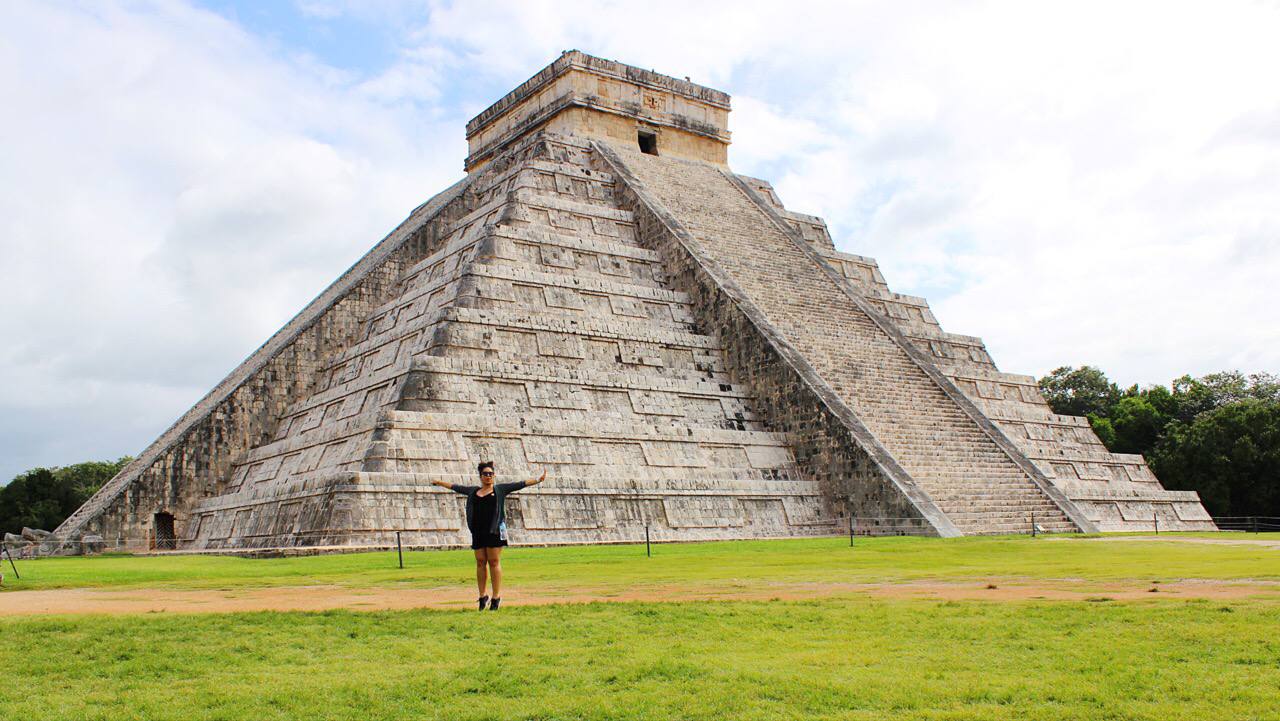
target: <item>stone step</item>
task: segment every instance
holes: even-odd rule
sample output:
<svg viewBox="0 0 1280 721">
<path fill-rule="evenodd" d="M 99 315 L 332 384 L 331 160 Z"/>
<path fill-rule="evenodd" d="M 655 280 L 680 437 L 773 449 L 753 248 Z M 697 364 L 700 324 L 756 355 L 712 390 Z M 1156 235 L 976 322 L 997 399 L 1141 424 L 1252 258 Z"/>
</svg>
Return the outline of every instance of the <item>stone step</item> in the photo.
<svg viewBox="0 0 1280 721">
<path fill-rule="evenodd" d="M 528 261 L 527 256 L 503 253 L 501 243 L 519 243 L 541 246 L 549 246 L 574 251 L 581 251 L 593 254 L 614 256 L 659 265 L 661 261 L 657 254 L 640 246 L 629 240 L 620 236 L 587 237 L 563 233 L 554 228 L 533 226 L 497 225 L 490 227 L 486 233 L 501 242 L 493 248 L 486 248 L 486 254 L 517 261 Z"/>
<path fill-rule="evenodd" d="M 1013 491 L 1020 492 L 1037 493 L 1029 478 L 1012 479 L 974 480 L 973 476 L 960 477 L 956 475 L 932 474 L 916 474 L 917 479 L 923 484 L 933 487 L 944 488 L 959 493 L 981 492 L 985 490 L 1003 494 Z"/>
<path fill-rule="evenodd" d="M 974 505 L 991 509 L 1015 507 L 1028 509 L 1035 508 L 1057 508 L 1056 504 L 1041 494 L 1033 494 L 1029 491 L 1024 494 L 1002 494 L 984 495 L 974 494 L 970 495 L 957 493 L 950 489 L 944 489 L 940 493 L 931 495 L 937 503 L 953 506 Z"/>
<path fill-rule="evenodd" d="M 551 316 L 541 313 L 507 310 L 452 307 L 444 310 L 441 320 L 452 325 L 472 325 L 530 332 L 539 332 L 573 337 L 605 339 L 652 343 L 691 349 L 720 350 L 719 339 L 685 329 L 660 326 L 647 319 L 642 321 Z"/>
<path fill-rule="evenodd" d="M 1030 535 L 1030 526 L 1021 527 L 1011 526 L 1009 527 L 978 527 L 967 531 L 967 535 L 989 536 L 1004 535 Z M 1041 533 L 1050 534 L 1058 534 L 1079 533 L 1074 524 L 1050 528 L 1042 528 Z"/>
<path fill-rule="evenodd" d="M 712 512 L 720 510 L 740 516 L 742 508 L 735 508 L 740 501 L 778 503 L 793 523 L 834 527 L 835 519 L 822 513 L 821 491 L 816 485 L 808 488 L 782 487 L 775 483 L 753 479 L 725 479 L 709 485 L 700 481 L 665 479 L 645 483 L 642 489 L 603 483 L 596 485 L 558 477 L 531 488 L 521 490 L 509 497 L 509 503 L 516 504 L 563 502 L 570 499 L 581 501 L 594 498 L 622 499 L 654 505 L 655 523 L 665 515 L 662 503 L 668 501 L 684 504 L 708 503 Z M 238 489 L 201 502 L 192 510 L 193 515 L 262 504 L 314 499 L 317 495 L 374 493 L 383 494 L 413 494 L 404 501 L 420 500 L 423 495 L 458 502 L 457 512 L 461 521 L 461 499 L 451 491 L 431 484 L 434 479 L 457 485 L 479 485 L 473 470 L 469 475 L 358 471 L 294 476 L 277 483 L 265 482 Z M 676 508 L 686 512 L 697 510 L 683 505 Z M 498 482 L 508 482 L 503 475 Z"/>
<path fill-rule="evenodd" d="M 527 192 L 550 198 L 608 209 L 617 209 L 617 203 L 614 196 L 615 190 L 613 183 L 604 183 L 588 177 L 570 175 L 559 172 L 534 169 L 527 169 L 506 185 L 508 193 Z"/>
<path fill-rule="evenodd" d="M 1021 483 L 1028 480 L 1027 476 L 1019 470 L 1012 470 L 999 466 L 986 467 L 981 464 L 973 463 L 939 466 L 912 466 L 919 469 L 924 474 L 947 479 L 960 487 L 970 484 L 984 487 L 994 482 L 1004 482 Z"/>
<path fill-rule="evenodd" d="M 1029 496 L 1007 496 L 1003 497 L 950 495 L 943 497 L 939 497 L 931 495 L 937 504 L 945 508 L 962 511 L 981 510 L 995 510 L 1006 511 L 1012 509 L 1027 511 L 1042 509 L 1056 510 L 1057 506 L 1051 502 L 1042 502 L 1040 498 Z M 925 488 L 926 492 L 932 489 Z"/>
<path fill-rule="evenodd" d="M 333 356 L 325 365 L 330 368 L 345 364 L 356 358 L 366 358 L 376 353 L 383 353 L 382 360 L 374 363 L 373 369 L 388 365 L 406 353 L 428 352 L 442 344 L 449 345 L 449 338 L 437 338 L 436 327 L 445 323 L 448 327 L 473 325 L 519 332 L 545 334 L 550 344 L 577 346 L 583 338 L 657 344 L 706 352 L 719 350 L 719 340 L 692 331 L 689 323 L 660 323 L 647 317 L 642 320 L 624 316 L 609 318 L 580 317 L 569 313 L 553 313 L 536 309 L 521 310 L 445 307 L 422 313 L 405 322 L 397 316 L 393 324 Z M 581 358 L 585 357 L 580 349 L 554 350 L 549 345 L 546 354 Z M 412 341 L 410 346 L 404 346 L 405 341 Z"/>
<path fill-rule="evenodd" d="M 380 414 L 380 423 L 386 428 L 521 435 L 528 434 L 559 435 L 606 440 L 623 440 L 633 438 L 670 441 L 679 443 L 736 444 L 744 443 L 782 447 L 789 447 L 787 434 L 775 432 L 672 427 L 640 424 L 632 424 L 620 429 L 589 423 L 565 421 L 554 417 L 538 418 L 514 417 L 508 414 L 482 413 L 430 413 L 399 411 L 385 411 Z"/>
<path fill-rule="evenodd" d="M 374 388 L 380 388 L 399 380 L 411 371 L 411 363 L 406 361 L 396 362 L 377 370 L 356 375 L 352 380 L 327 387 L 288 406 L 282 414 L 282 426 L 286 426 L 289 419 L 318 408 L 322 408 L 332 403 L 343 401 L 358 394 L 363 394 Z"/>
<path fill-rule="evenodd" d="M 823 493 L 820 485 L 814 481 L 791 480 L 774 480 L 728 476 L 712 479 L 702 476 L 687 475 L 679 477 L 628 480 L 624 478 L 562 473 L 553 475 L 549 473 L 547 482 L 522 492 L 550 496 L 577 495 L 595 493 L 642 497 L 650 497 L 654 495 L 671 495 L 804 498 L 817 496 Z M 380 472 L 360 471 L 355 481 L 380 485 L 421 487 L 426 486 L 434 479 L 466 485 L 476 485 L 475 469 L 473 465 L 468 473 L 444 475 L 386 471 Z M 500 469 L 497 482 L 512 482 L 527 477 Z"/>
<path fill-rule="evenodd" d="M 583 202 L 578 199 L 566 198 L 557 193 L 544 191 L 536 188 L 517 188 L 505 196 L 503 204 L 507 207 L 520 211 L 535 209 L 596 219 L 607 220 L 634 226 L 634 217 L 631 211 L 618 208 L 616 204 L 603 205 L 594 203 Z M 556 215 L 550 215 L 550 226 L 561 228 L 576 228 L 577 226 L 558 223 Z"/>
<path fill-rule="evenodd" d="M 730 382 L 727 376 L 721 374 L 709 377 L 700 373 L 686 373 L 661 367 L 639 366 L 627 371 L 589 367 L 571 367 L 541 363 L 536 358 L 518 361 L 478 360 L 446 357 L 426 356 L 413 360 L 413 369 L 418 370 L 507 379 L 589 385 L 594 387 L 691 393 L 722 396 L 745 400 L 752 396 L 749 387 Z"/>
<path fill-rule="evenodd" d="M 464 260 L 456 262 L 444 273 L 428 276 L 424 271 L 448 257 L 471 253 L 484 238 L 472 238 L 465 243 L 449 246 L 416 266 L 417 270 L 402 279 L 404 291 L 379 305 L 370 315 L 371 322 L 392 312 L 405 310 L 422 303 L 433 294 L 448 289 L 467 275 L 577 290 L 634 299 L 661 300 L 687 308 L 688 298 L 667 289 L 653 276 L 651 258 L 621 255 L 622 244 L 577 243 L 578 248 L 591 247 L 598 257 L 608 259 L 607 265 L 602 259 L 598 274 L 586 276 L 577 272 L 566 277 L 563 268 L 530 269 L 527 263 L 516 260 L 498 259 L 494 262 L 475 263 L 459 269 Z M 641 261 L 648 275 L 638 275 L 626 264 Z M 504 229 L 493 228 L 490 237 Z M 618 255 L 604 255 L 604 250 Z M 442 300 L 452 300 L 453 293 Z"/>
<path fill-rule="evenodd" d="M 1038 517 L 1055 518 L 1061 516 L 1060 509 L 1050 504 L 1032 504 L 1012 502 L 987 501 L 975 506 L 966 507 L 953 501 L 950 505 L 953 509 L 948 515 L 958 518 L 965 517 L 1010 516 L 1028 517 L 1033 513 Z"/>
<path fill-rule="evenodd" d="M 593 186 L 605 186 L 611 191 L 615 185 L 615 179 L 611 173 L 570 164 L 540 159 L 530 159 L 514 164 L 502 172 L 483 176 L 473 189 L 476 195 L 485 199 L 523 187 L 559 192 L 566 195 L 576 195 L 574 181 Z M 613 203 L 611 192 L 607 198 L 591 198 Z M 538 176 L 550 176 L 550 182 L 543 180 Z"/>
<path fill-rule="evenodd" d="M 965 528 L 982 527 L 991 528 L 1003 525 L 1014 525 L 1029 529 L 1032 516 L 1037 525 L 1047 528 L 1060 524 L 1070 527 L 1074 525 L 1062 513 L 1022 512 L 996 513 L 967 513 L 962 510 L 951 509 L 947 513 L 948 518 L 957 525 Z"/>
<path fill-rule="evenodd" d="M 935 503 L 950 513 L 954 512 L 963 513 L 1018 513 L 1026 515 L 1032 513 L 1042 516 L 1060 516 L 1061 509 L 1051 503 L 1045 504 L 1040 503 L 1034 499 L 1024 499 L 1020 501 L 1015 499 L 965 498 L 957 498 L 953 497 L 946 499 L 935 499 Z"/>
<path fill-rule="evenodd" d="M 504 281 L 508 287 L 513 284 L 534 285 L 544 288 L 555 288 L 579 294 L 585 293 L 681 306 L 688 311 L 689 299 L 686 294 L 669 290 L 656 283 L 638 284 L 631 279 L 614 276 L 587 277 L 529 269 L 513 263 L 476 263 L 465 270 L 463 275 L 497 281 Z M 518 297 L 509 292 L 502 300 L 518 303 Z M 564 305 L 565 308 L 581 308 L 583 303 L 580 299 L 576 305 Z"/>
<path fill-rule="evenodd" d="M 493 411 L 431 412 L 380 410 L 326 423 L 302 434 L 256 447 L 234 461 L 236 466 L 260 461 L 268 457 L 296 452 L 312 446 L 326 445 L 381 429 L 385 431 L 424 431 L 502 437 L 535 436 L 553 436 L 605 442 L 644 441 L 678 444 L 701 444 L 711 446 L 745 446 L 774 448 L 772 458 L 790 457 L 785 435 L 762 430 L 748 430 L 647 423 L 616 417 L 566 418 L 552 414 L 525 417 Z"/>
<path fill-rule="evenodd" d="M 474 406 L 487 400 L 478 393 L 473 383 L 498 381 L 527 388 L 527 396 L 510 405 L 497 396 L 487 397 L 489 406 L 526 412 L 549 394 L 566 397 L 558 402 L 542 400 L 563 413 L 573 407 L 585 414 L 602 414 L 588 395 L 593 391 L 619 396 L 625 408 L 651 418 L 653 422 L 680 422 L 728 427 L 759 420 L 746 406 L 748 395 L 731 384 L 702 378 L 666 377 L 653 373 L 556 367 L 493 361 L 469 363 L 456 359 L 426 357 L 396 364 L 313 395 L 290 406 L 283 415 L 277 439 L 318 426 L 324 421 L 317 416 L 309 426 L 300 417 L 313 413 L 324 413 L 324 420 L 340 420 L 365 410 L 379 410 L 391 404 L 409 410 L 462 410 L 461 406 Z M 414 371 L 453 380 L 433 381 L 430 388 L 399 389 L 403 378 Z M 368 394 L 375 391 L 383 393 L 376 401 L 368 401 Z M 708 412 L 699 404 L 714 403 L 714 412 Z M 396 393 L 386 392 L 391 383 Z M 573 397 L 581 400 L 567 404 Z"/>
<path fill-rule="evenodd" d="M 965 502 L 978 501 L 985 507 L 999 507 L 1011 505 L 1016 505 L 1020 507 L 1028 507 L 1039 506 L 1052 508 L 1057 506 L 1053 502 L 1042 495 L 999 493 L 998 492 L 965 494 L 956 492 L 950 487 L 929 495 L 936 501 L 940 503 L 956 504 Z"/>
</svg>

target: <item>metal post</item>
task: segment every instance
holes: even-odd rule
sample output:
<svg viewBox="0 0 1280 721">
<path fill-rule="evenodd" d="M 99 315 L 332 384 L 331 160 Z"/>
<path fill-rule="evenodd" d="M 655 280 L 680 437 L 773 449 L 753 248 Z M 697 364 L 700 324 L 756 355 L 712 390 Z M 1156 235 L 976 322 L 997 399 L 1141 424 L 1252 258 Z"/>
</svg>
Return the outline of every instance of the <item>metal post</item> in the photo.
<svg viewBox="0 0 1280 721">
<path fill-rule="evenodd" d="M 20 580 L 20 576 L 17 569 L 11 554 L 6 546 L 2 546 L 4 554 L 7 557 L 13 570 L 16 579 Z"/>
<path fill-rule="evenodd" d="M 397 550 L 399 562 L 399 568 L 403 570 L 404 566 L 402 549 L 401 540 L 401 531 L 396 531 L 397 545 Z"/>
<path fill-rule="evenodd" d="M 650 528 L 649 524 L 646 524 L 645 529 L 646 555 L 647 557 L 651 557 L 650 536 Z"/>
<path fill-rule="evenodd" d="M 1257 516 L 1251 517 L 1252 532 L 1257 535 L 1258 529 Z"/>
<path fill-rule="evenodd" d="M 1030 519 L 1031 523 L 1031 534 L 1033 538 L 1037 536 L 1037 531 L 1036 527 L 1034 511 L 1031 511 Z"/>
<path fill-rule="evenodd" d="M 856 520 L 851 514 L 849 521 L 849 541 L 850 547 L 854 547 L 855 526 Z"/>
<path fill-rule="evenodd" d="M 1158 517 L 1157 513 L 1153 512 L 1153 527 L 1155 532 L 1155 536 L 1159 534 Z"/>
</svg>

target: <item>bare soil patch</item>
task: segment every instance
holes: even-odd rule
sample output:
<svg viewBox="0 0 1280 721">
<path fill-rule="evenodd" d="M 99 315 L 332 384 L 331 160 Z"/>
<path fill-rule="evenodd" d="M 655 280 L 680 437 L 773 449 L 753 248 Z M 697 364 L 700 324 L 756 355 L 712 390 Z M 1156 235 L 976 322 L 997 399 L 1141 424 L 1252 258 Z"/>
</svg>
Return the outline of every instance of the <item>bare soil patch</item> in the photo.
<svg viewBox="0 0 1280 721">
<path fill-rule="evenodd" d="M 1159 583 L 1136 582 L 1094 583 L 992 579 L 988 581 L 960 583 L 926 582 L 867 584 L 812 583 L 804 584 L 757 583 L 704 589 L 660 586 L 618 589 L 522 589 L 515 587 L 504 593 L 504 605 L 637 601 L 652 602 L 756 600 L 802 600 L 840 596 L 864 596 L 945 600 L 1016 602 L 1040 600 L 1063 601 L 1109 601 L 1267 598 L 1280 601 L 1280 582 L 1193 580 Z M 62 589 L 0 593 L 0 616 L 75 614 L 217 613 L 262 611 L 397 610 L 420 608 L 451 609 L 473 608 L 474 592 L 467 588 L 353 588 L 337 586 L 306 586 L 232 590 L 110 589 Z"/>
<path fill-rule="evenodd" d="M 1228 535 L 1220 537 L 1158 535 L 1101 536 L 1082 538 L 1076 538 L 1061 536 L 1048 536 L 1045 540 L 1064 542 L 1130 542 L 1128 541 L 1183 543 L 1215 545 L 1255 546 L 1264 548 L 1280 550 L 1280 539 L 1270 538 L 1251 538 L 1243 534 L 1235 536 Z"/>
</svg>

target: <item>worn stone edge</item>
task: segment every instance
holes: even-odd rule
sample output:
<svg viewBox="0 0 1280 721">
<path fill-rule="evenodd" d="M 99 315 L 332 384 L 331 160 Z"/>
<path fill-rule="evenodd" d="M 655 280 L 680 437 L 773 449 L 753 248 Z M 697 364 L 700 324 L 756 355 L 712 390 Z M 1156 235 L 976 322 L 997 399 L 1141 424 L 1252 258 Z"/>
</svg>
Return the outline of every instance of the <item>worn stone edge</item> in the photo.
<svg viewBox="0 0 1280 721">
<path fill-rule="evenodd" d="M 653 71 L 591 55 L 578 50 L 569 50 L 540 70 L 523 83 L 479 113 L 468 122 L 465 129 L 468 138 L 492 124 L 520 103 L 572 69 L 577 68 L 593 73 L 676 94 L 726 110 L 730 109 L 730 96 L 725 92 Z"/>
<path fill-rule="evenodd" d="M 593 140 L 592 145 L 606 160 L 613 170 L 648 207 L 690 255 L 757 328 L 779 355 L 824 404 L 827 410 L 843 423 L 853 437 L 890 482 L 919 510 L 922 516 L 944 538 L 964 535 L 936 504 L 924 489 L 915 482 L 861 421 L 851 407 L 842 400 L 798 350 L 778 332 L 761 311 L 717 263 L 703 252 L 697 241 L 670 211 L 654 197 L 626 165 L 625 161 L 605 143 Z"/>
<path fill-rule="evenodd" d="M 750 200 L 796 245 L 811 258 L 846 296 L 896 343 L 905 351 L 909 358 L 929 376 L 941 389 L 1065 514 L 1083 533 L 1097 533 L 1098 529 L 1068 497 L 1050 481 L 1016 445 L 933 363 L 920 352 L 899 329 L 870 305 L 843 275 L 838 272 L 782 219 L 746 182 L 730 171 L 717 168 Z"/>
<path fill-rule="evenodd" d="M 524 119 L 508 133 L 493 140 L 468 155 L 464 161 L 464 168 L 471 169 L 481 162 L 497 156 L 506 151 L 508 147 L 519 142 L 536 128 L 567 108 L 574 107 L 586 108 L 623 118 L 633 118 L 624 112 L 596 101 L 597 95 L 584 95 L 571 92 L 562 96 L 552 103 L 538 110 Z M 686 132 L 727 144 L 729 143 L 728 131 L 717 129 L 713 132 L 689 125 L 683 125 L 666 120 L 646 117 L 642 119 L 647 125 L 664 127 Z"/>
<path fill-rule="evenodd" d="M 82 508 L 93 506 L 93 511 L 77 519 L 78 511 L 56 528 L 53 535 L 65 544 L 69 535 L 107 507 L 127 489 L 132 482 L 185 437 L 187 432 L 315 323 L 371 272 L 383 263 L 415 232 L 431 221 L 451 202 L 460 196 L 475 179 L 475 174 L 465 177 L 418 207 L 401 223 L 242 362 L 235 369 L 168 428 L 119 473 L 83 504 Z"/>
</svg>

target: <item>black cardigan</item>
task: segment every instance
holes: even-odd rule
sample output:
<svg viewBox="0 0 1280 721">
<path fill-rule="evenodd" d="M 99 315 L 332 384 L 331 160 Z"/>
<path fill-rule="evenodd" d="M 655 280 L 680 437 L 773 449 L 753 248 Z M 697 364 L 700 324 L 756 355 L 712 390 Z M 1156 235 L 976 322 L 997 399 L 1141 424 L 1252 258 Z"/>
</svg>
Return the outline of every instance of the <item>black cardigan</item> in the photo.
<svg viewBox="0 0 1280 721">
<path fill-rule="evenodd" d="M 528 480 L 494 485 L 495 509 L 490 533 L 498 534 L 500 528 L 505 521 L 505 497 L 528 486 Z M 467 486 L 455 484 L 451 486 L 451 490 L 467 497 L 466 504 L 466 518 L 469 529 L 473 518 L 476 499 L 476 494 L 481 488 L 477 486 Z"/>
</svg>

